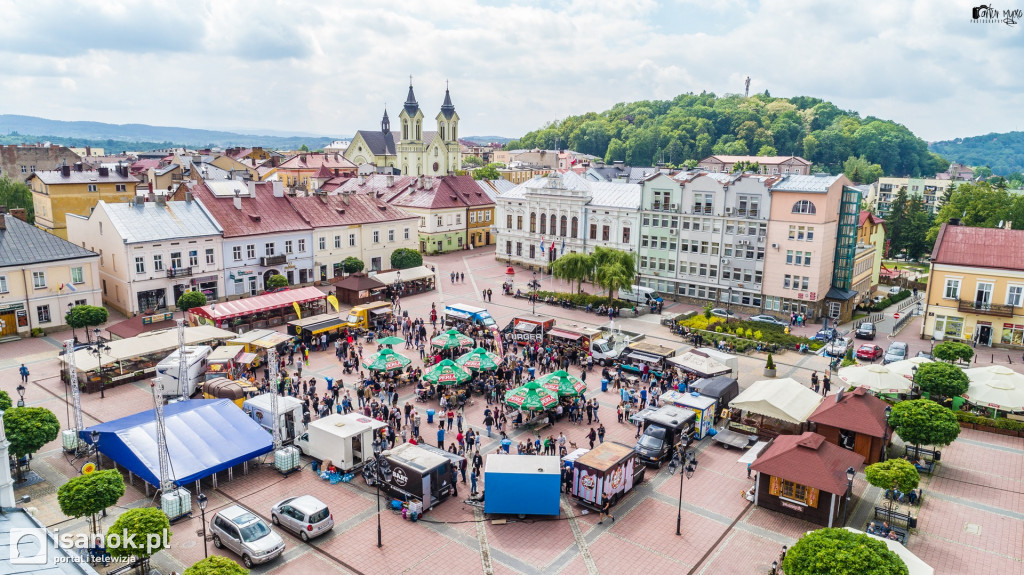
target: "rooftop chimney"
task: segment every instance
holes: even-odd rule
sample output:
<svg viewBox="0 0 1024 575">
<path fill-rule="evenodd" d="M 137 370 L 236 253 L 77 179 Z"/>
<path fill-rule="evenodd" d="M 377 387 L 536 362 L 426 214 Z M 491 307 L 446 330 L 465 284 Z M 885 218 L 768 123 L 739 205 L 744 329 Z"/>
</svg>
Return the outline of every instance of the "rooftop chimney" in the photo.
<svg viewBox="0 0 1024 575">
<path fill-rule="evenodd" d="M 62 165 L 64 166 L 61 166 L 61 175 L 66 178 L 70 176 L 71 170 L 71 166 L 66 165 Z"/>
<path fill-rule="evenodd" d="M 394 184 L 394 175 L 389 173 L 386 178 L 387 184 L 388 187 L 392 187 Z"/>
<path fill-rule="evenodd" d="M 185 195 L 185 199 L 186 203 L 191 203 L 193 200 L 193 196 L 191 192 L 186 190 Z"/>
<path fill-rule="evenodd" d="M 0 213 L 0 230 L 6 230 L 7 226 L 6 221 L 6 214 L 2 213 Z"/>
<path fill-rule="evenodd" d="M 7 211 L 10 215 L 22 221 L 27 221 L 27 213 L 26 209 L 22 208 L 11 208 Z"/>
<path fill-rule="evenodd" d="M 272 181 L 273 193 L 274 196 L 279 198 L 284 197 L 284 190 L 283 183 L 279 180 Z"/>
<path fill-rule="evenodd" d="M 100 177 L 109 177 L 109 168 L 107 167 L 101 167 L 99 168 L 98 169 L 98 173 Z"/>
<path fill-rule="evenodd" d="M 242 204 L 241 200 L 240 193 L 237 189 L 234 193 L 234 197 L 233 200 L 234 206 L 237 210 L 241 210 L 242 208 Z"/>
</svg>

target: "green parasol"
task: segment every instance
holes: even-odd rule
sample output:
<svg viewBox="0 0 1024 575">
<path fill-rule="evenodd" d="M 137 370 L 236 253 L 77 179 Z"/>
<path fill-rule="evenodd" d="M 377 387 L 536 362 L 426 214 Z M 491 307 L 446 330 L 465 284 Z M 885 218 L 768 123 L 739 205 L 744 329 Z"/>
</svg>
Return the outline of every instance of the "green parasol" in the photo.
<svg viewBox="0 0 1024 575">
<path fill-rule="evenodd" d="M 475 341 L 471 338 L 460 333 L 456 330 L 452 329 L 431 339 L 431 346 L 441 349 L 452 349 L 474 345 Z"/>
<path fill-rule="evenodd" d="M 534 381 L 509 391 L 506 394 L 506 403 L 521 410 L 538 411 L 544 410 L 557 404 L 557 396 Z"/>
<path fill-rule="evenodd" d="M 383 345 L 396 345 L 401 344 L 406 342 L 403 338 L 395 336 L 389 336 L 384 338 L 377 340 L 377 343 Z"/>
<path fill-rule="evenodd" d="M 459 357 L 456 361 L 457 364 L 467 369 L 482 371 L 496 370 L 501 360 L 497 355 L 478 347 L 472 351 Z"/>
<path fill-rule="evenodd" d="M 540 377 L 534 380 L 537 383 L 546 389 L 560 396 L 567 396 L 574 397 L 586 391 L 587 387 L 585 383 L 580 379 L 571 375 L 564 370 L 560 370 Z"/>
<path fill-rule="evenodd" d="M 369 361 L 362 366 L 370 371 L 390 371 L 403 368 L 411 363 L 410 359 L 401 355 L 389 348 L 386 348 L 371 356 Z"/>
<path fill-rule="evenodd" d="M 429 382 L 439 385 L 456 385 L 464 383 L 472 378 L 472 375 L 463 369 L 451 360 L 445 359 L 432 368 L 423 375 L 423 379 Z"/>
</svg>

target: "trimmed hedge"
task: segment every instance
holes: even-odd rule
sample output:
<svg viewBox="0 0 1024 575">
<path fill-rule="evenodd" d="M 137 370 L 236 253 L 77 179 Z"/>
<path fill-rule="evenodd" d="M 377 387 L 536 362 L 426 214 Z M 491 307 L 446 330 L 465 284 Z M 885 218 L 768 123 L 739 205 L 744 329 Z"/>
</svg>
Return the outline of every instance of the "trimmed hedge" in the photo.
<svg viewBox="0 0 1024 575">
<path fill-rule="evenodd" d="M 803 337 L 785 333 L 785 327 L 773 324 L 743 320 L 726 322 L 723 318 L 715 316 L 707 318 L 700 314 L 687 320 L 679 322 L 682 326 L 695 330 L 704 330 L 705 339 L 717 343 L 721 339 L 726 338 L 732 341 L 738 351 L 744 351 L 751 348 L 756 348 L 757 342 L 769 343 L 794 351 L 798 345 L 804 344 L 813 350 L 821 349 L 823 343 Z M 745 339 L 749 344 L 741 343 Z"/>
<path fill-rule="evenodd" d="M 867 309 L 874 312 L 882 311 L 892 305 L 898 303 L 912 296 L 912 292 L 909 290 L 903 290 L 895 295 L 891 295 L 881 300 L 880 302 L 867 306 Z"/>
<path fill-rule="evenodd" d="M 973 413 L 958 410 L 954 412 L 958 421 L 971 424 L 992 427 L 998 429 L 1010 430 L 1019 432 L 1024 431 L 1024 422 L 1022 422 L 1006 418 L 998 418 L 994 419 L 973 414 Z"/>
<path fill-rule="evenodd" d="M 539 301 L 545 300 L 549 296 L 554 298 L 558 301 L 568 301 L 574 305 L 582 307 L 591 304 L 596 308 L 602 305 L 608 305 L 608 295 L 595 295 L 584 293 L 576 293 L 576 294 L 561 292 L 536 291 Z M 623 300 L 615 299 L 611 304 L 618 309 L 632 308 L 634 304 Z M 529 295 L 531 291 L 523 291 L 523 295 Z"/>
</svg>

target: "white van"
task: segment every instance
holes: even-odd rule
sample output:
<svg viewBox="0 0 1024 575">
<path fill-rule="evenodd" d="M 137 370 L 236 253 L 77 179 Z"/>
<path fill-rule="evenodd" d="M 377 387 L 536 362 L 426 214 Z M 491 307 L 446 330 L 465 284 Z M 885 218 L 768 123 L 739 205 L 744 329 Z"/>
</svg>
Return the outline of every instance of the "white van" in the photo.
<svg viewBox="0 0 1024 575">
<path fill-rule="evenodd" d="M 627 301 L 639 304 L 649 305 L 653 302 L 658 303 L 662 303 L 663 299 L 657 291 L 651 288 L 634 285 L 629 289 L 620 289 L 618 293 L 618 298 Z"/>
</svg>

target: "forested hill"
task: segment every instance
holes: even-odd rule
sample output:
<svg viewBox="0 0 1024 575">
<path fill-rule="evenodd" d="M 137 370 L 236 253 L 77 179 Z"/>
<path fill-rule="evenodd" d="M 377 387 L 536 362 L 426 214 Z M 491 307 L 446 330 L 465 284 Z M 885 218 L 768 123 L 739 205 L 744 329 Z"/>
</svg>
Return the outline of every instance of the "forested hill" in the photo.
<svg viewBox="0 0 1024 575">
<path fill-rule="evenodd" d="M 985 135 L 931 143 L 930 149 L 950 160 L 973 166 L 988 166 L 994 174 L 1003 175 L 1024 172 L 1024 132 L 1017 131 L 1005 133 L 991 133 Z"/>
<path fill-rule="evenodd" d="M 886 175 L 931 175 L 946 168 L 949 163 L 928 151 L 926 143 L 901 124 L 872 117 L 862 118 L 855 112 L 843 110 L 828 102 L 812 97 L 774 98 L 766 93 L 745 97 L 737 95 L 717 96 L 711 93 L 677 95 L 672 101 L 644 101 L 617 104 L 608 111 L 568 117 L 510 142 L 506 148 L 555 148 L 556 144 L 576 151 L 604 157 L 606 161 L 623 160 L 630 165 L 653 165 L 659 161 L 679 166 L 688 160 L 699 160 L 713 154 L 752 155 L 799 155 L 813 162 L 817 168 L 836 173 L 843 171 L 843 163 L 851 157 L 864 156 L 869 164 L 879 164 Z"/>
</svg>

